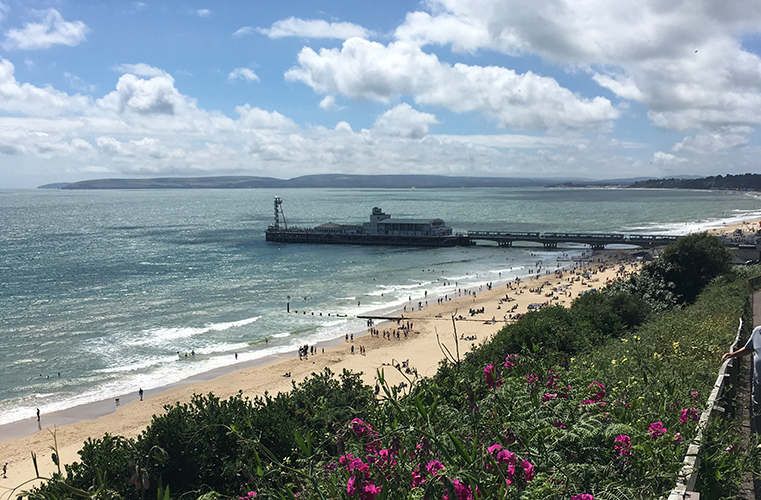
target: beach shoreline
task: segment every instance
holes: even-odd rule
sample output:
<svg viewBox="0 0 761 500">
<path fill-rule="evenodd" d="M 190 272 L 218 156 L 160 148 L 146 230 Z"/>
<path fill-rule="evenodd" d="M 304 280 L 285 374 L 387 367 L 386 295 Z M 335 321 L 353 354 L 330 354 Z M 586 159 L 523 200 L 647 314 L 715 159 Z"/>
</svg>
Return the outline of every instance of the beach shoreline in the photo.
<svg viewBox="0 0 761 500">
<path fill-rule="evenodd" d="M 153 416 L 163 413 L 165 406 L 190 401 L 194 394 L 212 394 L 224 399 L 241 393 L 248 398 L 287 391 L 313 373 L 328 368 L 336 374 L 344 369 L 362 373 L 365 383 L 372 386 L 377 378 L 377 370 L 383 369 L 385 378 L 394 386 L 406 380 L 392 365 L 410 359 L 409 364 L 422 377 L 434 375 L 443 356 L 436 339 L 438 333 L 442 342 L 453 348 L 452 314 L 461 315 L 467 319 L 455 321 L 457 335 L 482 343 L 504 327 L 502 316 L 512 315 L 504 305 L 516 306 L 515 314 L 527 312 L 529 304 L 547 302 L 567 305 L 581 292 L 602 286 L 610 280 L 618 278 L 619 262 L 626 262 L 628 272 L 637 272 L 640 263 L 630 257 L 641 249 L 597 251 L 590 259 L 584 259 L 593 278 L 583 279 L 567 268 L 559 278 L 554 269 L 543 269 L 547 274 L 538 274 L 491 285 L 483 284 L 444 302 L 431 295 L 429 305 L 421 310 L 400 312 L 404 319 L 413 323 L 412 331 L 407 338 L 392 339 L 358 332 L 353 340 L 337 339 L 320 344 L 316 354 L 303 361 L 291 353 L 266 360 L 247 361 L 245 366 L 232 365 L 186 379 L 180 383 L 147 393 L 141 402 L 136 392 L 121 396 L 119 406 L 111 399 L 42 416 L 39 426 L 34 417 L 0 427 L 0 461 L 9 461 L 8 479 L 0 481 L 0 493 L 35 477 L 30 451 L 39 455 L 40 475 L 48 476 L 55 471 L 49 455 L 55 438 L 62 465 L 78 460 L 77 453 L 86 439 L 102 437 L 106 433 L 136 438 L 150 422 Z M 396 325 L 386 322 L 375 325 L 380 331 L 390 330 Z M 484 308 L 484 313 L 469 317 L 467 310 Z M 461 341 L 460 352 L 468 351 L 471 341 Z M 544 291 L 546 286 L 562 290 L 564 295 Z M 598 274 L 593 268 L 604 265 L 606 270 Z M 504 295 L 510 296 L 511 302 L 504 302 Z M 530 289 L 538 289 L 540 293 L 530 293 Z M 564 281 L 573 275 L 574 282 Z M 548 283 L 537 287 L 535 283 Z"/>
</svg>

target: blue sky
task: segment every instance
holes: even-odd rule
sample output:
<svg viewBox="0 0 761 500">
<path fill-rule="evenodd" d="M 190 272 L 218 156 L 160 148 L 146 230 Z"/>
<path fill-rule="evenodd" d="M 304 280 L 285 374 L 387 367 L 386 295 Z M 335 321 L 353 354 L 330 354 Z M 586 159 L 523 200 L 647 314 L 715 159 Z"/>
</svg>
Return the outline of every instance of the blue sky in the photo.
<svg viewBox="0 0 761 500">
<path fill-rule="evenodd" d="M 110 177 L 257 175 L 285 178 L 318 173 L 392 173 L 593 179 L 758 172 L 761 112 L 761 4 L 754 0 L 616 0 L 547 0 L 536 4 L 518 0 L 336 1 L 246 1 L 206 2 L 150 1 L 137 2 L 0 0 L 0 188 L 34 187 L 44 183 Z"/>
</svg>

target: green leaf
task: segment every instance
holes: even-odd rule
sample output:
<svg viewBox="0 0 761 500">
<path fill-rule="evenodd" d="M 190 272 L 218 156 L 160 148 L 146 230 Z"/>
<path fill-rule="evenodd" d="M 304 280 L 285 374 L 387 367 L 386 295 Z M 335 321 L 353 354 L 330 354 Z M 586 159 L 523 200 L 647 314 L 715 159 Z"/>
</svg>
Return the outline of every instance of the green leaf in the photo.
<svg viewBox="0 0 761 500">
<path fill-rule="evenodd" d="M 467 464 L 470 464 L 472 460 L 470 456 L 460 440 L 449 431 L 447 431 L 447 435 L 449 436 L 453 443 L 457 451 L 461 457 L 465 460 Z"/>
</svg>

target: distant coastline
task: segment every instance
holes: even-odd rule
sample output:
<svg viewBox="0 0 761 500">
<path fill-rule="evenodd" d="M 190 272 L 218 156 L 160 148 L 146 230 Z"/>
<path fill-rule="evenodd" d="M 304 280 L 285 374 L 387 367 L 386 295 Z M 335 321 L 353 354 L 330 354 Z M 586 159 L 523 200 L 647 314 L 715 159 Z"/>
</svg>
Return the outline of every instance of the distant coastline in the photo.
<svg viewBox="0 0 761 500">
<path fill-rule="evenodd" d="M 53 183 L 40 186 L 37 189 L 61 189 L 72 190 L 95 189 L 229 189 L 284 188 L 352 188 L 405 189 L 418 188 L 422 189 L 439 188 L 544 187 L 568 182 L 568 180 L 500 177 L 479 177 L 428 175 L 363 175 L 322 174 L 301 176 L 289 179 L 281 179 L 270 177 L 244 176 L 180 177 L 133 179 L 96 179 L 67 183 Z M 609 181 L 588 181 L 590 185 L 602 183 L 621 186 L 634 183 L 637 179 Z M 577 180 L 578 185 L 587 181 Z"/>
<path fill-rule="evenodd" d="M 133 179 L 115 178 L 51 183 L 39 186 L 38 189 L 89 190 L 98 189 L 257 189 L 268 188 L 272 189 L 289 188 L 400 189 L 537 187 L 556 188 L 623 188 L 721 190 L 742 191 L 761 191 L 761 174 L 726 175 L 701 178 L 689 177 L 680 177 L 668 179 L 655 179 L 642 177 L 622 179 L 591 180 L 583 179 L 546 179 L 511 177 L 482 177 L 427 175 L 375 175 L 320 174 L 284 179 L 271 177 L 249 176 L 170 177 Z"/>
</svg>

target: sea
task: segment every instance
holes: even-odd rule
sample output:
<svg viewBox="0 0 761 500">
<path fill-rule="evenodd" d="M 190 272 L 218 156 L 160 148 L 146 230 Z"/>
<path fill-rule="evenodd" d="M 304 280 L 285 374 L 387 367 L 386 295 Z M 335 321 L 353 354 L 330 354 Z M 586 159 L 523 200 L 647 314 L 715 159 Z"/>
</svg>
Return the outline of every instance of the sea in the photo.
<svg viewBox="0 0 761 500">
<path fill-rule="evenodd" d="M 280 355 L 296 355 L 298 346 L 326 342 L 365 331 L 366 322 L 357 315 L 383 315 L 461 289 L 470 289 L 527 275 L 532 269 L 567 267 L 591 250 L 579 244 L 548 250 L 537 244 L 502 248 L 492 245 L 441 249 L 285 244 L 265 243 L 264 231 L 274 218 L 273 198 L 280 195 L 288 226 L 311 227 L 327 222 L 355 224 L 367 221 L 374 206 L 398 218 L 443 218 L 457 233 L 475 230 L 669 234 L 679 235 L 749 218 L 761 218 L 761 199 L 747 193 L 663 190 L 536 188 L 476 189 L 297 189 L 181 190 L 0 190 L 0 425 L 34 417 L 36 409 L 48 413 L 143 390 L 150 391 L 213 372 Z"/>
</svg>

